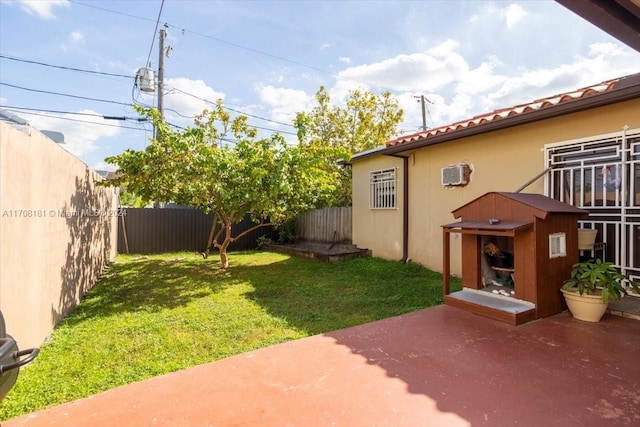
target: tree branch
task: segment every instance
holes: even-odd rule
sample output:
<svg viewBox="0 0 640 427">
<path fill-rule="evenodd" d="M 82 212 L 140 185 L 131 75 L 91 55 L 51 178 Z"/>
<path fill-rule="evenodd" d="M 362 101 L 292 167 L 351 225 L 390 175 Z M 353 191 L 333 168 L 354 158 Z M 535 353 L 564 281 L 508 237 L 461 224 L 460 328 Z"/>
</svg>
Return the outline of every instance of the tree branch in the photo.
<svg viewBox="0 0 640 427">
<path fill-rule="evenodd" d="M 232 241 L 235 241 L 239 239 L 245 235 L 249 233 L 262 227 L 268 226 L 272 226 L 271 222 L 265 222 L 261 221 L 260 223 L 242 232 L 233 238 Z"/>
</svg>

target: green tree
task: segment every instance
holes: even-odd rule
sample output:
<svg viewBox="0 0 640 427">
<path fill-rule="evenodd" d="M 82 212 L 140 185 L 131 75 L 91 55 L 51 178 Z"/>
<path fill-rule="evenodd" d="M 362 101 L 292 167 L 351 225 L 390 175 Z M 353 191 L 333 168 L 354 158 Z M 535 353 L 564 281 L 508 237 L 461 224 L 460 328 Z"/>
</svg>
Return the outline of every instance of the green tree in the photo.
<svg viewBox="0 0 640 427">
<path fill-rule="evenodd" d="M 143 208 L 147 206 L 151 202 L 147 200 L 143 200 L 143 198 L 132 193 L 128 191 L 124 188 L 121 188 L 120 193 L 120 205 L 124 207 Z"/>
<path fill-rule="evenodd" d="M 303 145 L 311 146 L 322 152 L 326 160 L 325 171 L 330 177 L 336 177 L 338 181 L 329 205 L 347 205 L 351 203 L 351 171 L 341 167 L 340 162 L 348 162 L 353 154 L 381 146 L 396 134 L 398 124 L 402 122 L 404 113 L 393 96 L 388 91 L 379 96 L 368 91 L 358 90 L 350 91 L 344 107 L 331 105 L 331 99 L 323 85 L 315 95 L 318 105 L 309 112 L 298 112 L 295 122 L 299 143 Z"/>
<path fill-rule="evenodd" d="M 206 255 L 211 247 L 218 248 L 222 269 L 228 268 L 227 247 L 234 241 L 257 228 L 279 223 L 295 216 L 299 213 L 324 203 L 325 195 L 333 190 L 332 183 L 324 173 L 320 173 L 323 162 L 313 147 L 288 146 L 280 134 L 275 134 L 269 138 L 256 139 L 257 131 L 247 124 L 247 116 L 239 116 L 232 119 L 220 100 L 214 110 L 205 112 L 195 120 L 194 125 L 178 133 L 160 118 L 155 109 L 140 109 L 140 113 L 149 116 L 156 127 L 157 138 L 143 150 L 127 150 L 119 155 L 107 158 L 107 162 L 118 166 L 119 177 L 109 182 L 113 185 L 125 185 L 128 190 L 147 200 L 176 203 L 194 207 L 214 214 Z M 240 234 L 232 235 L 232 225 L 242 220 L 249 212 L 255 225 Z"/>
</svg>

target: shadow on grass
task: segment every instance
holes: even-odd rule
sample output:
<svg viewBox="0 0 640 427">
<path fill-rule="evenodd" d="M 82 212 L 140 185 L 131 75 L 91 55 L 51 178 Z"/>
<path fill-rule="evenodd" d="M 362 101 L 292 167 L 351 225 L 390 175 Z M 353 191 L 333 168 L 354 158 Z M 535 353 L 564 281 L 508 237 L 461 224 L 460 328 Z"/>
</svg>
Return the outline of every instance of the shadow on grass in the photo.
<svg viewBox="0 0 640 427">
<path fill-rule="evenodd" d="M 113 265 L 65 323 L 72 325 L 97 316 L 108 316 L 140 311 L 153 312 L 185 306 L 190 302 L 222 291 L 236 284 L 244 283 L 249 285 L 243 296 L 261 307 L 271 316 L 283 320 L 291 327 L 311 335 L 332 331 L 413 311 L 442 303 L 442 276 L 414 264 L 407 264 L 371 258 L 358 259 L 331 264 L 291 257 L 264 264 L 255 264 L 231 261 L 233 266 L 227 271 L 219 270 L 217 261 L 193 258 L 161 259 L 160 258 L 129 258 Z M 252 253 L 243 253 L 243 257 Z"/>
<path fill-rule="evenodd" d="M 209 295 L 222 287 L 232 284 L 230 280 L 210 280 L 213 266 L 199 261 L 186 261 L 182 259 L 150 259 L 141 257 L 113 264 L 103 276 L 96 286 L 89 291 L 80 305 L 64 322 L 68 325 L 73 325 L 94 317 L 100 317 L 140 311 L 153 312 L 185 306 L 189 302 Z"/>
<path fill-rule="evenodd" d="M 285 320 L 289 325 L 312 335 L 340 329 L 406 313 L 442 303 L 442 276 L 415 264 L 407 264 L 370 258 L 364 258 L 328 264 L 292 257 L 284 261 L 264 267 L 238 267 L 233 270 L 233 277 L 250 282 L 254 290 L 246 295 L 274 316 Z"/>
</svg>

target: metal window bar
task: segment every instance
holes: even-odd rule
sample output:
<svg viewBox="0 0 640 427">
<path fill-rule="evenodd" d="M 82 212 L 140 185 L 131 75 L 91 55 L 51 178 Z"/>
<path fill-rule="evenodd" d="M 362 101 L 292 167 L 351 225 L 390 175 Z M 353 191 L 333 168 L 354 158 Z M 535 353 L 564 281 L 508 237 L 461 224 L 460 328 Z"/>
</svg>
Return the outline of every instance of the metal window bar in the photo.
<svg viewBox="0 0 640 427">
<path fill-rule="evenodd" d="M 640 174 L 640 129 L 629 130 L 625 128 L 623 131 L 591 138 L 562 142 L 545 146 L 545 167 L 553 167 L 552 171 L 546 178 L 546 191 L 549 196 L 588 210 L 591 216 L 588 220 L 579 222 L 583 227 L 596 228 L 600 231 L 598 238 L 606 249 L 608 259 L 635 281 L 640 280 L 640 254 L 636 253 L 640 242 Z M 611 183 L 610 179 L 619 180 L 619 185 Z M 610 172 L 607 177 L 607 166 Z"/>
<path fill-rule="evenodd" d="M 384 170 L 370 172 L 370 209 L 396 209 L 396 169 L 386 169 Z"/>
</svg>

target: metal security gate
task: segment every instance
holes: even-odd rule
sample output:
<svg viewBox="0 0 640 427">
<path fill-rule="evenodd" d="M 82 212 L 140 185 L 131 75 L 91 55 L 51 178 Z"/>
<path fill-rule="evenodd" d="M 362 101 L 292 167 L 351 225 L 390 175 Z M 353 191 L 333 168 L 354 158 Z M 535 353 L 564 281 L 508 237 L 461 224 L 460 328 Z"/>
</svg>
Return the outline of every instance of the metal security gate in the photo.
<svg viewBox="0 0 640 427">
<path fill-rule="evenodd" d="M 598 230 L 598 241 L 602 242 L 597 255 L 615 264 L 634 281 L 640 280 L 640 129 L 625 129 L 620 132 L 553 144 L 545 146 L 545 155 L 546 167 L 551 169 L 546 178 L 546 191 L 548 196 L 584 209 L 590 212 L 589 220 L 580 221 L 583 228 L 594 228 Z"/>
</svg>

